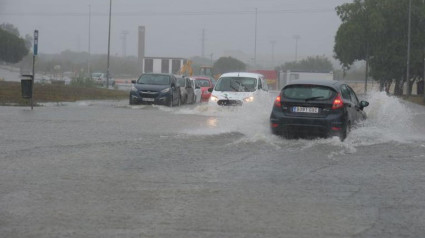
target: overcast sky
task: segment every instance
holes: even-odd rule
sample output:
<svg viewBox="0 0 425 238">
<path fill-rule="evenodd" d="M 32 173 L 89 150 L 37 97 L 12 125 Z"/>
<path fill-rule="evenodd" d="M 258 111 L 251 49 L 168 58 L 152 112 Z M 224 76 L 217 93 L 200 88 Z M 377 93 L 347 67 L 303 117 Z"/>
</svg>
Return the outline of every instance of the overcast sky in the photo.
<svg viewBox="0 0 425 238">
<path fill-rule="evenodd" d="M 335 12 L 335 7 L 352 0 L 158 0 L 112 0 L 111 55 L 123 55 L 123 32 L 128 31 L 126 42 L 126 55 L 137 55 L 137 27 L 143 24 L 146 28 L 146 56 L 190 57 L 201 54 L 202 29 L 205 29 L 205 55 L 213 54 L 215 59 L 231 51 L 240 51 L 253 58 L 255 45 L 255 11 L 257 7 L 257 57 L 269 58 L 272 53 L 272 41 L 275 41 L 274 52 L 275 57 L 289 60 L 295 58 L 296 41 L 294 36 L 299 34 L 298 48 L 298 59 L 308 56 L 321 55 L 332 56 L 334 37 L 340 21 Z M 40 32 L 39 53 L 58 53 L 67 49 L 75 51 L 88 51 L 89 15 L 89 4 L 91 8 L 91 52 L 95 54 L 107 53 L 109 0 L 0 0 L 0 23 L 8 22 L 19 28 L 21 35 L 32 34 L 35 28 Z"/>
</svg>

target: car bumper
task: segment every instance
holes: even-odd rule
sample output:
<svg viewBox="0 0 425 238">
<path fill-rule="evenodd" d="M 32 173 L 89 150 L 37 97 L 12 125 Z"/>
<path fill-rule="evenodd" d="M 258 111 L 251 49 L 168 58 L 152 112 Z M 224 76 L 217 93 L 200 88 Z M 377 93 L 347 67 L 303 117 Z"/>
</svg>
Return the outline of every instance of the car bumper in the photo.
<svg viewBox="0 0 425 238">
<path fill-rule="evenodd" d="M 201 94 L 201 101 L 206 102 L 208 102 L 209 98 L 210 100 L 211 94 Z"/>
<path fill-rule="evenodd" d="M 325 117 L 318 117 L 314 118 L 310 117 L 290 116 L 280 113 L 272 112 L 270 119 L 270 126 L 273 134 L 284 135 L 290 137 L 326 137 L 335 136 L 339 135 L 344 128 L 346 119 L 343 113 L 330 114 Z"/>
<path fill-rule="evenodd" d="M 171 98 L 171 94 L 161 94 L 155 97 L 142 97 L 136 92 L 131 92 L 130 95 L 130 99 L 133 103 L 134 104 L 154 104 L 165 105 L 169 105 Z"/>
</svg>

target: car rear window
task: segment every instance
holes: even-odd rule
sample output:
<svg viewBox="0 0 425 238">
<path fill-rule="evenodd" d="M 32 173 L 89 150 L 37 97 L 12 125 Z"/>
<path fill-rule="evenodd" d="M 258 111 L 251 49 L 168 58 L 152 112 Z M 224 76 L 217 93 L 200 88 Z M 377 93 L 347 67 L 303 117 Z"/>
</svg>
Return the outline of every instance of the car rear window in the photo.
<svg viewBox="0 0 425 238">
<path fill-rule="evenodd" d="M 195 80 L 196 86 L 203 87 L 210 87 L 210 82 L 208 80 L 202 79 L 197 79 L 196 82 Z"/>
<path fill-rule="evenodd" d="M 282 93 L 285 98 L 292 99 L 307 100 L 305 99 L 323 100 L 327 100 L 332 98 L 336 96 L 336 92 L 331 88 L 325 86 L 317 85 L 292 85 L 285 87 L 282 91 Z"/>
</svg>

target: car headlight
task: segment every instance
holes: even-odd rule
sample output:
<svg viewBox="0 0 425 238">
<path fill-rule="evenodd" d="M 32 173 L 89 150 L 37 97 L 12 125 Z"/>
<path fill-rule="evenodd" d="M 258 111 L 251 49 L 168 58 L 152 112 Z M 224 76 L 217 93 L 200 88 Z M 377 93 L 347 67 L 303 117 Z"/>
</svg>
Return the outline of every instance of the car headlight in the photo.
<svg viewBox="0 0 425 238">
<path fill-rule="evenodd" d="M 218 97 L 213 95 L 210 97 L 210 99 L 211 101 L 216 102 L 218 101 Z"/>
<path fill-rule="evenodd" d="M 243 101 L 248 102 L 253 102 L 254 101 L 254 97 L 252 96 L 248 97 L 243 99 L 245 100 Z"/>
<path fill-rule="evenodd" d="M 131 91 L 133 91 L 137 92 L 139 90 L 133 85 L 135 84 L 132 84 L 131 89 Z"/>
<path fill-rule="evenodd" d="M 166 88 L 162 90 L 161 89 L 161 93 L 166 93 L 170 91 L 170 88 Z"/>
</svg>

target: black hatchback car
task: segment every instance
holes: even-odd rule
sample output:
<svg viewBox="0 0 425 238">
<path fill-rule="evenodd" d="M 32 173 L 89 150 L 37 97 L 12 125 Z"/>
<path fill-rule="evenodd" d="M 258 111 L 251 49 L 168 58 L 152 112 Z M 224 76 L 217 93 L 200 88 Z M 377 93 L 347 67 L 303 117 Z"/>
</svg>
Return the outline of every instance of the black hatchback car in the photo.
<svg viewBox="0 0 425 238">
<path fill-rule="evenodd" d="M 339 136 L 342 141 L 346 138 L 352 126 L 359 121 L 366 119 L 366 113 L 362 110 L 370 104 L 366 101 L 359 101 L 357 96 L 351 87 L 344 83 L 332 80 L 295 80 L 284 86 L 275 100 L 270 118 L 271 129 L 273 134 L 282 135 L 288 138 L 297 138 L 304 137 L 309 138 Z"/>
<path fill-rule="evenodd" d="M 142 74 L 137 81 L 135 80 L 132 81 L 132 87 L 129 96 L 129 105 L 140 104 L 160 104 L 169 106 L 180 105 L 180 88 L 178 84 L 175 75 L 169 74 L 147 73 L 149 74 Z"/>
</svg>

